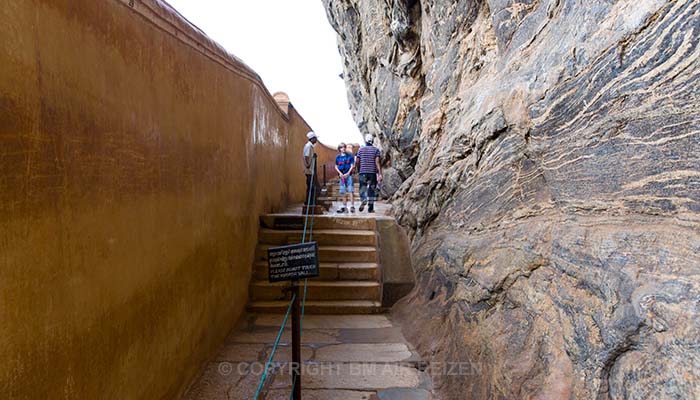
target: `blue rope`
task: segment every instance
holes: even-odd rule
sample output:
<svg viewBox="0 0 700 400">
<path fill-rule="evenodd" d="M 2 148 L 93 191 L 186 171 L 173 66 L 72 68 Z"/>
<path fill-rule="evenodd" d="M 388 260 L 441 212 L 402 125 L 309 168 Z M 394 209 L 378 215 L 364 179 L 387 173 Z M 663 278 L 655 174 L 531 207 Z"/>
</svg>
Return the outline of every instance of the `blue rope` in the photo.
<svg viewBox="0 0 700 400">
<path fill-rule="evenodd" d="M 264 383 L 267 377 L 267 372 L 276 352 L 278 346 L 288 319 L 290 313 L 292 309 L 292 306 L 296 296 L 296 294 L 293 294 L 282 324 L 279 331 L 274 344 L 269 358 L 266 364 L 259 384 L 256 391 L 254 398 L 256 400 L 259 398 Z"/>
</svg>

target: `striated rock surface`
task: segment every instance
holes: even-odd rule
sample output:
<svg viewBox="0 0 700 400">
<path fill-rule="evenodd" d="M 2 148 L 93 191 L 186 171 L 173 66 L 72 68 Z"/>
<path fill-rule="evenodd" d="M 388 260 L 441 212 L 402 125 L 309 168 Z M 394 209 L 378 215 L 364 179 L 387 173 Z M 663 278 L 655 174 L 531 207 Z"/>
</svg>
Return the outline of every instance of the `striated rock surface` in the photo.
<svg viewBox="0 0 700 400">
<path fill-rule="evenodd" d="M 394 310 L 415 343 L 432 362 L 459 361 L 470 363 L 469 373 L 435 376 L 436 383 L 446 399 L 700 399 L 700 0 L 323 0 L 330 22 L 338 33 L 351 106 L 359 128 L 380 138 L 390 183 L 384 186 L 399 220 L 410 232 L 419 287 Z"/>
</svg>

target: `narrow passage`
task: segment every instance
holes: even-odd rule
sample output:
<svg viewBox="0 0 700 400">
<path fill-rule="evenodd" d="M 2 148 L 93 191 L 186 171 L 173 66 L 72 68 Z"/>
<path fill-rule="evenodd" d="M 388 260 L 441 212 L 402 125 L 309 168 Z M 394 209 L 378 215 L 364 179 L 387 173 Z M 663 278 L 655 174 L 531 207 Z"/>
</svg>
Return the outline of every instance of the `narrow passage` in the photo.
<svg viewBox="0 0 700 400">
<path fill-rule="evenodd" d="M 308 315 L 304 317 L 302 341 L 302 356 L 304 367 L 302 372 L 303 398 L 311 400 L 426 399 L 432 399 L 431 381 L 419 356 L 386 314 L 369 315 Z M 202 374 L 184 397 L 188 400 L 234 400 L 253 399 L 262 371 L 284 316 L 277 314 L 248 314 L 230 335 L 216 357 L 207 365 Z M 288 365 L 291 360 L 291 327 L 289 322 L 275 357 L 273 373 L 267 380 L 262 398 L 268 400 L 288 399 L 291 388 L 291 379 Z"/>
</svg>

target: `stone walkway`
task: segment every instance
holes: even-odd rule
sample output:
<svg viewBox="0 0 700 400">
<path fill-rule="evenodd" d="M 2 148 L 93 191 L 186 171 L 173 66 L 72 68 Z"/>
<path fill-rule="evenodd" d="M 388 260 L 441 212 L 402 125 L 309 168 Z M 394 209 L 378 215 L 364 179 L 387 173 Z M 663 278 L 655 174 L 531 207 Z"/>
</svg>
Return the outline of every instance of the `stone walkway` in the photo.
<svg viewBox="0 0 700 400">
<path fill-rule="evenodd" d="M 432 385 L 424 364 L 402 334 L 386 315 L 306 315 L 303 320 L 302 353 L 304 364 L 302 380 L 304 400 L 418 400 L 432 399 Z M 284 316 L 272 314 L 248 314 L 231 334 L 217 356 L 207 365 L 202 374 L 183 398 L 189 400 L 225 400 L 252 399 Z M 261 399 L 272 400 L 289 399 L 291 388 L 289 365 L 291 358 L 291 335 L 289 321 L 273 363 L 274 370 L 266 382 Z"/>
<path fill-rule="evenodd" d="M 356 213 L 345 213 L 340 214 L 336 211 L 342 207 L 342 202 L 333 200 L 331 209 L 323 213 L 323 215 L 338 217 L 348 217 L 371 218 L 386 216 L 390 215 L 391 209 L 391 205 L 383 201 L 375 202 L 375 213 L 368 213 L 366 208 L 363 212 L 359 212 L 360 201 L 355 202 Z M 301 215 L 302 205 L 296 204 L 286 209 L 282 214 Z"/>
</svg>

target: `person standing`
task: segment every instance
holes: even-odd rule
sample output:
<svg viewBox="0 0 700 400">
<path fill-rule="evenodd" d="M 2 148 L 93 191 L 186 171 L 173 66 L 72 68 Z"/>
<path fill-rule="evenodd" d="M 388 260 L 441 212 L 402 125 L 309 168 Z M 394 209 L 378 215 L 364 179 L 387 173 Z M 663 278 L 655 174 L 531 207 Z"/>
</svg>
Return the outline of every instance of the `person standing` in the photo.
<svg viewBox="0 0 700 400">
<path fill-rule="evenodd" d="M 373 146 L 374 137 L 368 134 L 365 137 L 366 146 L 360 148 L 357 153 L 356 158 L 356 164 L 359 174 L 361 204 L 358 211 L 363 211 L 365 205 L 368 205 L 368 213 L 374 213 L 374 203 L 377 197 L 377 184 L 382 182 L 382 178 L 380 160 L 380 153 L 379 149 Z"/>
<path fill-rule="evenodd" d="M 343 203 L 343 207 L 338 210 L 338 213 L 348 212 L 347 205 L 347 201 L 349 196 L 351 205 L 350 212 L 355 213 L 354 202 L 354 189 L 352 173 L 355 165 L 355 163 L 353 155 L 346 152 L 346 143 L 341 143 L 338 147 L 339 154 L 336 156 L 335 165 L 335 169 L 339 176 L 340 192 L 341 200 Z"/>
<path fill-rule="evenodd" d="M 307 133 L 308 142 L 305 145 L 303 150 L 304 170 L 306 178 L 306 190 L 305 201 L 306 205 L 316 204 L 318 183 L 317 175 L 315 173 L 316 165 L 316 158 L 315 145 L 318 140 L 317 135 L 312 131 Z"/>
</svg>

